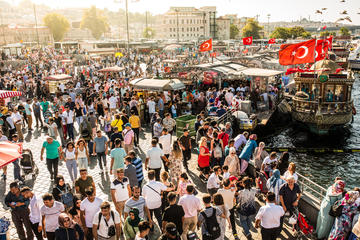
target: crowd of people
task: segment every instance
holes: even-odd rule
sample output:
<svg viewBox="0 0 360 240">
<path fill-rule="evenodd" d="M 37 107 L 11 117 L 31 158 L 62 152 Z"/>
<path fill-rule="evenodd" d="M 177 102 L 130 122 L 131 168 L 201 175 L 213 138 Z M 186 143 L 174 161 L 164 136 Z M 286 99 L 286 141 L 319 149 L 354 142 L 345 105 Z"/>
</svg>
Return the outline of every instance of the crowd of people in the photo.
<svg viewBox="0 0 360 240">
<path fill-rule="evenodd" d="M 129 240 L 150 239 L 159 228 L 160 240 L 175 239 L 190 240 L 197 239 L 196 228 L 200 229 L 200 239 L 224 240 L 227 225 L 232 232 L 234 238 L 239 240 L 236 219 L 240 220 L 241 229 L 247 239 L 252 239 L 256 228 L 260 228 L 262 239 L 275 239 L 280 235 L 287 218 L 297 213 L 301 195 L 295 163 L 289 162 L 289 154 L 267 153 L 263 142 L 257 142 L 257 135 L 246 132 L 236 133 L 231 121 L 220 126 L 214 116 L 220 117 L 230 109 L 236 109 L 243 98 L 254 99 L 253 110 L 257 110 L 257 91 L 251 92 L 247 85 L 232 85 L 220 90 L 213 87 L 203 90 L 189 88 L 185 91 L 167 91 L 147 96 L 140 94 L 130 87 L 129 80 L 145 75 L 156 76 L 167 66 L 161 62 L 166 56 L 131 53 L 121 58 L 107 58 L 102 62 L 91 61 L 85 66 L 66 66 L 61 63 L 62 54 L 48 48 L 29 55 L 27 68 L 20 70 L 9 67 L 1 74 L 0 89 L 23 91 L 24 95 L 19 102 L 2 103 L 0 141 L 24 142 L 24 131 L 42 130 L 47 135 L 40 152 L 40 159 L 47 167 L 53 186 L 53 192 L 38 196 L 25 183 L 19 160 L 13 161 L 15 181 L 10 184 L 10 191 L 5 198 L 5 203 L 11 210 L 11 214 L 19 239 L 64 239 L 68 240 L 87 239 L 117 239 L 124 237 Z M 316 232 L 319 238 L 340 239 L 356 239 L 359 235 L 360 222 L 353 217 L 359 213 L 359 189 L 345 193 L 343 180 L 337 178 L 334 186 L 330 188 L 320 211 Z M 99 197 L 94 179 L 89 173 L 90 161 L 97 161 L 100 175 L 109 174 L 112 178 L 110 186 L 111 203 Z M 73 75 L 74 81 L 67 85 L 60 84 L 55 95 L 50 94 L 45 76 L 56 73 L 67 73 Z M 183 132 L 178 138 L 174 136 L 177 127 L 175 119 L 188 111 L 196 116 L 194 139 L 187 127 L 179 130 Z M 97 71 L 109 63 L 124 67 L 124 71 L 115 74 L 103 75 Z M 151 131 L 152 138 L 143 140 L 149 147 L 144 158 L 140 156 L 140 138 L 146 131 Z M 328 213 L 336 200 L 340 200 L 341 211 L 339 216 L 330 217 Z M 71 182 L 57 172 L 60 161 L 65 163 Z M 256 209 L 256 196 L 265 195 L 266 205 Z M 192 177 L 193 166 L 199 170 L 201 183 L 195 184 Z M 254 177 L 249 166 L 250 161 L 258 173 Z M 2 178 L 7 179 L 7 168 L 4 166 Z M 206 187 L 206 193 L 201 193 L 202 185 Z M 140 66 L 143 62 L 147 67 L 144 71 Z M 251 220 L 255 215 L 255 225 Z"/>
</svg>

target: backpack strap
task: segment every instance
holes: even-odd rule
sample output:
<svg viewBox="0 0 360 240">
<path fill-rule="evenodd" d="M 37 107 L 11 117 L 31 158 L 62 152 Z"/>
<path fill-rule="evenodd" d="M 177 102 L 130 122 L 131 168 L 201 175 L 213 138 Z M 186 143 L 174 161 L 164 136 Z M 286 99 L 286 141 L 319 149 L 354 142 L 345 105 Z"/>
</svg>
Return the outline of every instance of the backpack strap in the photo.
<svg viewBox="0 0 360 240">
<path fill-rule="evenodd" d="M 99 230 L 100 222 L 101 220 L 102 214 L 103 213 L 99 212 L 98 221 L 97 230 Z"/>
</svg>

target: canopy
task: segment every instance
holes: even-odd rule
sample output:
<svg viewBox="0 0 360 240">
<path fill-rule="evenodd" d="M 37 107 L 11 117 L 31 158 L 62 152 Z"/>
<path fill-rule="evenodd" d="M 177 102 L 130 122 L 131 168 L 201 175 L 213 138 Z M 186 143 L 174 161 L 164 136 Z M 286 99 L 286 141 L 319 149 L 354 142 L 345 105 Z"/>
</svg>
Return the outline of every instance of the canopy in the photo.
<svg viewBox="0 0 360 240">
<path fill-rule="evenodd" d="M 57 75 L 51 75 L 45 78 L 46 80 L 59 81 L 64 80 L 68 80 L 72 79 L 72 76 L 71 75 L 63 74 L 59 74 Z"/>
<path fill-rule="evenodd" d="M 98 71 L 101 72 L 120 72 L 124 70 L 125 69 L 118 66 L 114 66 L 112 67 L 104 68 Z"/>
<path fill-rule="evenodd" d="M 21 144 L 19 144 L 8 142 L 0 142 L 0 168 L 12 162 L 21 157 L 22 152 L 22 148 Z"/>
<path fill-rule="evenodd" d="M 177 44 L 172 44 L 167 46 L 163 49 L 166 51 L 173 51 L 178 49 L 181 48 L 181 45 Z"/>
<path fill-rule="evenodd" d="M 63 63 L 72 63 L 72 60 L 70 59 L 64 59 L 59 62 Z"/>
<path fill-rule="evenodd" d="M 14 91 L 0 90 L 0 99 L 7 98 L 15 97 L 17 96 L 21 96 L 22 94 L 22 92 L 18 91 Z"/>
<path fill-rule="evenodd" d="M 140 78 L 142 79 L 137 79 L 130 81 L 130 83 L 135 89 L 148 90 L 160 91 L 179 90 L 184 89 L 185 87 L 184 83 L 182 82 L 178 79 L 146 79 Z"/>
<path fill-rule="evenodd" d="M 280 71 L 267 69 L 255 68 L 249 68 L 245 69 L 240 71 L 240 72 L 247 76 L 267 77 L 270 77 L 278 75 L 284 73 L 284 71 Z"/>
</svg>

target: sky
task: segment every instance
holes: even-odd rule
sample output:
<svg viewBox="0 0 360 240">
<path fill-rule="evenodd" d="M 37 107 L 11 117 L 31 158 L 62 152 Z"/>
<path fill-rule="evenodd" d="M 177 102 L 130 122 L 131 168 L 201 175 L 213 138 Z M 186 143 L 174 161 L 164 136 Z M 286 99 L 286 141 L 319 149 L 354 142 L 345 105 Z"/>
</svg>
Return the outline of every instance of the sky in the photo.
<svg viewBox="0 0 360 240">
<path fill-rule="evenodd" d="M 346 16 L 339 13 L 346 10 L 353 22 L 348 24 L 360 25 L 360 10 L 360 0 L 345 0 L 345 3 L 340 2 L 340 0 L 129 0 L 129 11 L 134 12 L 142 12 L 148 11 L 154 14 L 160 14 L 166 12 L 170 6 L 191 6 L 195 7 L 208 6 L 217 6 L 217 16 L 228 14 L 236 14 L 240 17 L 254 17 L 259 14 L 259 22 L 268 22 L 267 14 L 270 14 L 270 22 L 279 21 L 287 21 L 298 20 L 301 18 L 310 18 L 317 21 L 336 21 L 338 18 Z M 116 10 L 125 8 L 125 0 L 36 0 L 31 0 L 35 3 L 40 4 L 45 4 L 53 8 L 76 7 L 87 7 L 94 5 L 100 8 L 106 8 Z M 321 10 L 321 8 L 328 8 L 323 14 L 315 14 L 315 10 Z M 12 4 L 16 4 L 22 0 L 5 0 Z M 348 23 L 347 20 L 341 23 Z"/>
</svg>

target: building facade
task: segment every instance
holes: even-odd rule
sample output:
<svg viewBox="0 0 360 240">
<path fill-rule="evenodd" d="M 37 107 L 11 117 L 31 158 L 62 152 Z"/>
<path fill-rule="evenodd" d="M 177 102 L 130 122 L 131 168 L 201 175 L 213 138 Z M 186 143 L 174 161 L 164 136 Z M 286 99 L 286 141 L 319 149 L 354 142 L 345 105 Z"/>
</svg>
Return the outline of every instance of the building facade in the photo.
<svg viewBox="0 0 360 240">
<path fill-rule="evenodd" d="M 11 25 L 7 26 L 3 26 L 0 30 L 0 44 L 3 45 L 17 43 L 35 43 L 39 42 L 42 45 L 46 45 L 53 44 L 53 39 L 52 35 L 50 31 L 47 27 L 41 26 L 37 27 L 37 28 L 33 26 L 26 26 Z"/>
<path fill-rule="evenodd" d="M 183 41 L 205 39 L 203 38 L 215 37 L 216 28 L 215 23 L 216 7 L 202 7 L 198 9 L 193 7 L 171 7 L 169 11 L 164 14 L 160 15 L 157 21 L 156 28 L 156 39 L 166 39 Z"/>
<path fill-rule="evenodd" d="M 230 38 L 230 18 L 220 17 L 216 19 L 216 39 L 219 40 L 229 40 Z"/>
</svg>

